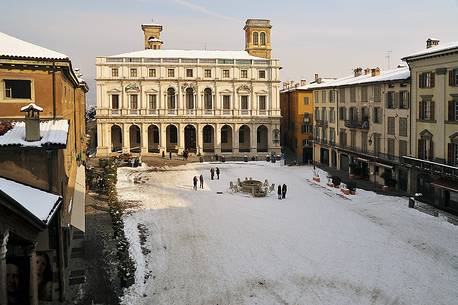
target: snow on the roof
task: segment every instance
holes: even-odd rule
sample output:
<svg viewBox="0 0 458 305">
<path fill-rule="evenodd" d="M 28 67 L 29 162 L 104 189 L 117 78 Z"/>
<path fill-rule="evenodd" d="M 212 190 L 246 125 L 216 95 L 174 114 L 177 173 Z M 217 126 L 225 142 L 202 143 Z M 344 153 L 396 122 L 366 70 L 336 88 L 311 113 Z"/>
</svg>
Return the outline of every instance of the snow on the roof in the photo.
<svg viewBox="0 0 458 305">
<path fill-rule="evenodd" d="M 302 90 L 310 89 L 314 89 L 328 87 L 335 87 L 348 85 L 368 83 L 400 80 L 404 80 L 410 78 L 410 71 L 408 67 L 403 67 L 384 71 L 380 71 L 380 75 L 376 76 L 372 76 L 371 73 L 366 75 L 364 74 L 360 76 L 356 77 L 353 74 L 348 76 L 326 82 L 322 83 L 315 83 L 300 87 L 297 88 Z"/>
<path fill-rule="evenodd" d="M 162 26 L 162 25 L 154 23 L 146 23 L 142 24 L 142 26 Z"/>
<path fill-rule="evenodd" d="M 440 44 L 436 46 L 433 46 L 429 48 L 413 53 L 401 59 L 403 60 L 410 59 L 416 57 L 428 55 L 432 55 L 432 54 L 455 49 L 458 51 L 458 41 L 454 42 L 453 42 L 442 44 Z"/>
<path fill-rule="evenodd" d="M 52 145 L 66 145 L 67 141 L 67 136 L 68 132 L 69 124 L 67 120 L 52 120 L 48 121 L 44 121 L 40 122 L 40 130 L 41 140 L 37 141 L 29 142 L 25 140 L 25 122 L 15 122 L 13 128 L 0 137 L 0 146 L 11 146 L 34 147 L 42 147 Z"/>
<path fill-rule="evenodd" d="M 8 35 L 4 33 L 0 32 L 0 56 L 22 57 L 35 58 L 58 59 L 68 59 L 67 55 L 44 48 Z"/>
<path fill-rule="evenodd" d="M 178 50 L 148 49 L 144 49 L 146 50 L 137 51 L 115 55 L 107 57 L 116 58 L 174 58 L 207 59 L 235 59 L 258 60 L 265 60 L 267 59 L 249 55 L 249 53 L 245 51 L 228 51 L 206 50 Z"/>
<path fill-rule="evenodd" d="M 21 112 L 24 112 L 29 110 L 32 109 L 42 112 L 40 111 L 43 111 L 43 108 L 39 106 L 38 107 L 35 103 L 31 103 L 21 108 Z"/>
<path fill-rule="evenodd" d="M 162 42 L 162 40 L 155 38 L 149 38 L 148 41 L 151 42 Z"/>
<path fill-rule="evenodd" d="M 0 177 L 0 190 L 6 194 L 17 202 L 37 218 L 45 224 L 48 224 L 58 207 L 61 197 L 57 195 L 29 186 Z"/>
</svg>

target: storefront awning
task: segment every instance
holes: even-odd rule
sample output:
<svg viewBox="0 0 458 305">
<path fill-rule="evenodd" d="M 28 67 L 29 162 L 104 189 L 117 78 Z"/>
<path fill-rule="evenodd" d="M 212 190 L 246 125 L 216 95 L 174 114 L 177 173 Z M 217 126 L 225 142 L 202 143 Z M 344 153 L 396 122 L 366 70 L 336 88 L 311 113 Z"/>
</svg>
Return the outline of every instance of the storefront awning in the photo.
<svg viewBox="0 0 458 305">
<path fill-rule="evenodd" d="M 364 162 L 369 162 L 369 160 L 367 159 L 363 159 L 365 158 L 358 157 L 357 160 Z"/>
<path fill-rule="evenodd" d="M 438 179 L 430 183 L 433 185 L 433 186 L 449 190 L 449 191 L 458 192 L 458 182 L 448 179 Z"/>
<path fill-rule="evenodd" d="M 85 170 L 84 166 L 79 166 L 77 169 L 76 179 L 75 183 L 74 194 L 71 209 L 71 225 L 84 232 L 85 232 Z"/>
<path fill-rule="evenodd" d="M 390 169 L 393 169 L 393 166 L 388 165 L 381 163 L 378 162 L 374 164 L 377 164 L 375 165 L 382 167 Z"/>
</svg>

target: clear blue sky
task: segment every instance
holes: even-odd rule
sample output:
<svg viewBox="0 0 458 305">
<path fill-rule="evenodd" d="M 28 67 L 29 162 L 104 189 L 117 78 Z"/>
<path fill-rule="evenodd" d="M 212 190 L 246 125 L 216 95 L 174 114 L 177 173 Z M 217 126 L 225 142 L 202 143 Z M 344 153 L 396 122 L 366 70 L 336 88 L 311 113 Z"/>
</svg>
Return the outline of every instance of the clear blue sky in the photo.
<svg viewBox="0 0 458 305">
<path fill-rule="evenodd" d="M 273 55 L 281 60 L 283 81 L 304 79 L 311 81 L 315 72 L 327 77 L 348 75 L 355 66 L 387 68 L 387 50 L 391 51 L 391 67 L 398 65 L 402 56 L 424 48 L 427 37 L 439 38 L 443 42 L 458 41 L 458 0 L 388 0 L 384 1 L 354 0 L 341 1 L 331 0 L 316 1 L 296 0 L 230 1 L 208 0 L 83 0 L 73 1 L 51 0 L 15 0 L 3 5 L 0 21 L 0 31 L 19 38 L 70 55 L 75 67 L 79 67 L 90 85 L 89 104 L 95 103 L 95 57 L 143 49 L 143 37 L 139 24 L 153 20 L 165 26 L 162 36 L 165 49 L 211 49 L 238 50 L 244 47 L 243 25 L 246 18 L 271 18 Z"/>
</svg>

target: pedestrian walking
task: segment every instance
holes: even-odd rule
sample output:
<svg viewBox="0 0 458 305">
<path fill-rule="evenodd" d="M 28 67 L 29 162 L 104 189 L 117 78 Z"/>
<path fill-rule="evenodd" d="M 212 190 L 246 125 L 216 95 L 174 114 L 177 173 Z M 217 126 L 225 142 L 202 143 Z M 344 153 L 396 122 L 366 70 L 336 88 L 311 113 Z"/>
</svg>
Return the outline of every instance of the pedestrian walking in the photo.
<svg viewBox="0 0 458 305">
<path fill-rule="evenodd" d="M 287 188 L 286 184 L 283 184 L 282 189 L 282 199 L 285 199 L 286 197 Z"/>
<path fill-rule="evenodd" d="M 217 166 L 216 168 L 216 172 L 217 178 L 219 181 L 220 170 Z"/>
<path fill-rule="evenodd" d="M 169 155 L 169 159 L 172 160 L 172 152 L 170 150 Z"/>
<path fill-rule="evenodd" d="M 211 168 L 210 171 L 211 176 L 211 180 L 214 180 L 214 175 L 215 171 L 214 168 Z"/>
<path fill-rule="evenodd" d="M 282 198 L 282 188 L 280 184 L 278 186 L 278 192 L 277 190 L 278 198 L 279 199 L 281 200 Z"/>
<path fill-rule="evenodd" d="M 197 190 L 197 182 L 198 180 L 196 176 L 194 176 L 193 181 L 193 186 L 194 190 Z"/>
<path fill-rule="evenodd" d="M 200 182 L 200 188 L 204 189 L 203 188 L 204 180 L 202 173 L 199 178 Z"/>
</svg>

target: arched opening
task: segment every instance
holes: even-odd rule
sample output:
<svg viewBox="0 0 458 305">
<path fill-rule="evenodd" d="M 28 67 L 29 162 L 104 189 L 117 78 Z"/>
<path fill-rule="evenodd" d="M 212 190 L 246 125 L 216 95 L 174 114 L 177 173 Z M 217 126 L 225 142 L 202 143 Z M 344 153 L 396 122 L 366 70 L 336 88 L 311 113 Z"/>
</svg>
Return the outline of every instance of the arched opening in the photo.
<svg viewBox="0 0 458 305">
<path fill-rule="evenodd" d="M 254 32 L 253 35 L 253 43 L 254 45 L 258 45 L 259 41 L 259 36 L 258 32 Z"/>
<path fill-rule="evenodd" d="M 266 126 L 262 125 L 257 128 L 257 152 L 267 152 L 268 150 L 268 130 Z"/>
<path fill-rule="evenodd" d="M 120 126 L 116 125 L 112 125 L 111 130 L 111 142 L 112 152 L 122 152 L 122 131 Z"/>
<path fill-rule="evenodd" d="M 250 128 L 246 125 L 242 125 L 239 129 L 239 151 L 242 152 L 250 152 L 251 146 Z"/>
<path fill-rule="evenodd" d="M 212 100 L 212 90 L 210 88 L 206 88 L 204 91 L 204 104 L 205 110 L 211 110 L 213 109 Z"/>
<path fill-rule="evenodd" d="M 166 129 L 166 151 L 169 152 L 176 152 L 178 151 L 177 147 L 178 141 L 178 132 L 177 127 L 173 125 L 169 125 Z"/>
<path fill-rule="evenodd" d="M 168 88 L 167 93 L 167 105 L 168 109 L 174 109 L 176 108 L 175 95 L 175 89 L 173 88 Z"/>
<path fill-rule="evenodd" d="M 194 90 L 191 88 L 187 88 L 185 92 L 186 92 L 186 109 L 190 110 L 193 109 L 194 109 Z"/>
<path fill-rule="evenodd" d="M 185 142 L 185 150 L 196 153 L 196 128 L 192 125 L 187 125 L 184 130 Z"/>
<path fill-rule="evenodd" d="M 141 135 L 140 128 L 136 125 L 131 125 L 129 129 L 130 141 L 130 152 L 139 153 L 140 153 L 141 147 Z"/>
<path fill-rule="evenodd" d="M 232 152 L 233 145 L 232 134 L 232 128 L 228 125 L 224 125 L 221 129 L 221 152 Z"/>
<path fill-rule="evenodd" d="M 153 153 L 159 153 L 160 149 L 159 148 L 160 143 L 159 138 L 159 128 L 155 125 L 150 125 L 148 128 L 148 152 Z"/>
<path fill-rule="evenodd" d="M 260 35 L 260 44 L 263 46 L 267 45 L 266 44 L 266 34 L 265 32 L 261 32 Z"/>
<path fill-rule="evenodd" d="M 421 193 L 422 195 L 422 200 L 423 200 L 429 203 L 433 203 L 434 201 L 434 188 L 432 184 L 431 183 L 433 180 L 431 176 L 424 174 L 419 174 L 417 177 L 417 193 Z"/>
<path fill-rule="evenodd" d="M 205 125 L 203 129 L 203 152 L 214 152 L 214 130 L 213 126 L 209 125 Z"/>
</svg>

